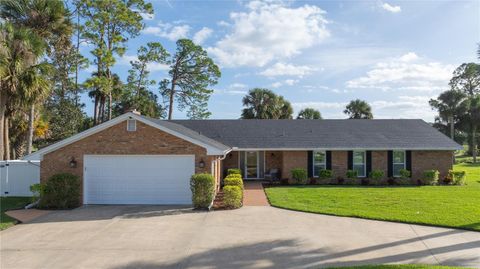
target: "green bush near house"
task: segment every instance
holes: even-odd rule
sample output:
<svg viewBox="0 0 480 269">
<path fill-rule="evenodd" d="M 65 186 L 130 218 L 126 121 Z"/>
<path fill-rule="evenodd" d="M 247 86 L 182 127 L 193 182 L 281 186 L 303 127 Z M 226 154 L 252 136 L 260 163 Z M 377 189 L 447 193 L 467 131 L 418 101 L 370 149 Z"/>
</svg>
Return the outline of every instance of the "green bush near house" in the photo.
<svg viewBox="0 0 480 269">
<path fill-rule="evenodd" d="M 190 182 L 190 186 L 192 193 L 192 201 L 194 208 L 199 209 L 205 209 L 209 207 L 212 202 L 214 198 L 215 190 L 215 180 L 211 174 L 205 173 L 197 174 L 192 175 Z"/>
<path fill-rule="evenodd" d="M 228 208 L 237 208 L 241 207 L 243 198 L 243 191 L 239 186 L 235 186 L 232 185 L 228 186 L 224 186 L 223 189 L 223 195 L 224 193 L 223 199 L 224 205 Z"/>
<path fill-rule="evenodd" d="M 39 205 L 40 208 L 57 209 L 69 209 L 77 207 L 81 205 L 80 199 L 80 195 L 81 183 L 78 177 L 72 174 L 68 173 L 62 173 L 51 176 L 46 182 L 43 187 L 39 187 L 42 191 L 40 200 Z"/>
<path fill-rule="evenodd" d="M 406 169 L 401 169 L 399 170 L 400 176 L 400 178 L 405 179 L 410 178 L 411 174 L 411 171 L 410 171 Z"/>
<path fill-rule="evenodd" d="M 295 181 L 295 183 L 299 184 L 304 185 L 308 183 L 308 175 L 306 170 L 302 168 L 295 168 L 291 170 L 292 177 Z"/>
<path fill-rule="evenodd" d="M 381 170 L 372 170 L 369 174 L 369 178 L 371 178 L 374 182 L 372 183 L 376 184 L 380 184 L 381 179 L 384 177 L 384 172 Z"/>
<path fill-rule="evenodd" d="M 32 203 L 34 203 L 40 199 L 43 195 L 45 191 L 45 187 L 44 184 L 37 183 L 30 186 L 30 188 L 29 188 L 33 195 L 32 198 Z"/>
<path fill-rule="evenodd" d="M 349 179 L 353 179 L 358 177 L 358 172 L 355 170 L 347 170 L 346 175 L 347 178 Z"/>
<path fill-rule="evenodd" d="M 447 177 L 451 179 L 453 185 L 465 185 L 466 181 L 466 171 L 459 171 L 449 170 L 448 176 Z"/>
<path fill-rule="evenodd" d="M 241 188 L 242 189 L 244 188 L 243 184 L 243 180 L 242 179 L 239 175 L 235 174 L 234 174 L 227 176 L 224 180 L 224 186 L 237 186 Z"/>
<path fill-rule="evenodd" d="M 227 175 L 236 174 L 240 175 L 241 177 L 241 170 L 236 168 L 231 168 L 227 170 Z"/>
<path fill-rule="evenodd" d="M 333 171 L 329 169 L 321 169 L 319 172 L 319 178 L 324 179 L 329 179 L 333 178 Z"/>
<path fill-rule="evenodd" d="M 426 185 L 435 185 L 438 183 L 439 177 L 439 171 L 437 170 L 427 170 L 423 172 L 422 183 Z"/>
</svg>

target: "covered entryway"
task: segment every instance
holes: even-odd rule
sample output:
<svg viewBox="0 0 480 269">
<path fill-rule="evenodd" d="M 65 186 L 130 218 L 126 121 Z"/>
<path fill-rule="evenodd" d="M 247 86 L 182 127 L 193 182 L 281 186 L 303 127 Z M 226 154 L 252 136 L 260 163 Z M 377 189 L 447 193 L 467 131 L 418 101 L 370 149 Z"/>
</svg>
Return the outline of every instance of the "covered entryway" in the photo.
<svg viewBox="0 0 480 269">
<path fill-rule="evenodd" d="M 191 193 L 189 185 L 190 178 L 195 172 L 194 163 L 195 159 L 194 155 L 84 155 L 84 204 L 191 204 Z"/>
</svg>

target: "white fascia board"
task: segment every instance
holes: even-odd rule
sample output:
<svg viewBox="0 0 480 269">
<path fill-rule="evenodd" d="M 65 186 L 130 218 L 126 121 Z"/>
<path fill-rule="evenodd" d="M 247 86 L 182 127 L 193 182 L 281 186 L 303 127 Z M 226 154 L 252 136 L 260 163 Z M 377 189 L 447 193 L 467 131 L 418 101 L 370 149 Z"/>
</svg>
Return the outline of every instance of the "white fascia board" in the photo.
<svg viewBox="0 0 480 269">
<path fill-rule="evenodd" d="M 134 119 L 148 125 L 192 143 L 200 146 L 206 149 L 208 155 L 224 155 L 227 150 L 215 147 L 179 133 L 165 127 L 144 119 L 141 117 L 131 112 L 129 112 L 122 115 L 77 134 L 46 147 L 35 152 L 22 158 L 24 160 L 42 160 L 44 155 L 55 150 L 71 144 L 84 138 L 99 132 L 124 121 L 128 119 Z"/>
<path fill-rule="evenodd" d="M 424 151 L 451 151 L 463 149 L 462 147 L 454 148 L 394 148 L 338 148 L 235 148 L 235 147 L 231 149 L 234 151 L 313 151 L 326 151 L 324 150 L 333 151 L 368 151 L 366 150 L 373 151 L 380 151 L 397 150 L 401 150 Z"/>
</svg>

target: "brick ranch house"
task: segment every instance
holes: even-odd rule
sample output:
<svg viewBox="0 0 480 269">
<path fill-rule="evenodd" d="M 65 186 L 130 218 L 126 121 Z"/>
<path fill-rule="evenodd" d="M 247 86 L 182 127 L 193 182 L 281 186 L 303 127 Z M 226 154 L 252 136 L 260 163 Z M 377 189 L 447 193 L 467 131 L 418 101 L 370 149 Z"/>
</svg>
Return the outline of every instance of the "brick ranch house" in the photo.
<svg viewBox="0 0 480 269">
<path fill-rule="evenodd" d="M 266 174 L 273 169 L 277 170 L 281 178 L 290 179 L 292 168 L 306 168 L 309 177 L 316 178 L 320 169 L 331 169 L 335 177 L 344 176 L 349 169 L 358 170 L 358 177 L 365 177 L 373 170 L 383 170 L 386 177 L 396 177 L 403 168 L 412 171 L 412 180 L 419 178 L 426 169 L 437 169 L 443 178 L 452 167 L 454 150 L 461 149 L 459 145 L 421 120 L 177 120 L 169 121 L 150 118 L 134 112 L 129 112 L 118 117 L 42 149 L 23 158 L 29 160 L 41 160 L 41 182 L 45 181 L 52 175 L 65 172 L 77 175 L 82 179 L 82 200 L 84 204 L 191 204 L 189 182 L 190 176 L 195 173 L 210 173 L 215 177 L 218 189 L 222 178 L 228 168 L 240 168 L 245 180 L 264 180 Z"/>
</svg>

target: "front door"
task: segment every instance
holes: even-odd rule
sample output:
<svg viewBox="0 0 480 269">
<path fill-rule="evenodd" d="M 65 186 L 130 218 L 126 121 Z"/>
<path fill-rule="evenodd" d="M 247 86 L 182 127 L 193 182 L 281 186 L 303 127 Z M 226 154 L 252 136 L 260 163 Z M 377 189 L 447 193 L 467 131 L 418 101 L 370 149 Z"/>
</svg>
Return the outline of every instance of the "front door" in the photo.
<svg viewBox="0 0 480 269">
<path fill-rule="evenodd" d="M 247 179 L 250 179 L 259 178 L 259 152 L 257 151 L 247 151 L 245 154 L 245 174 Z"/>
</svg>

